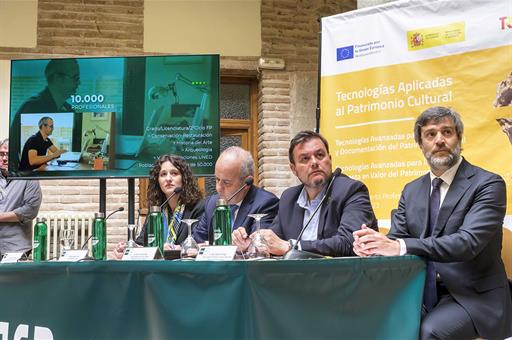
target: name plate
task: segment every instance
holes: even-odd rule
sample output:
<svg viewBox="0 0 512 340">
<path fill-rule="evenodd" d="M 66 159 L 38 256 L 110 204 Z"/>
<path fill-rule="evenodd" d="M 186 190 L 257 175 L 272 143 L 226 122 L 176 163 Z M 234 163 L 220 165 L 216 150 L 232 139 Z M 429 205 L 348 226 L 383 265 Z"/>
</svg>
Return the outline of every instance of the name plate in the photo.
<svg viewBox="0 0 512 340">
<path fill-rule="evenodd" d="M 1 261 L 1 263 L 17 263 L 20 259 L 23 256 L 24 252 L 11 252 L 9 253 L 5 253 L 2 258 Z"/>
<path fill-rule="evenodd" d="M 142 261 L 149 260 L 158 259 L 162 258 L 161 253 L 158 247 L 137 247 L 133 248 L 126 248 L 122 258 L 123 261 Z"/>
<path fill-rule="evenodd" d="M 87 257 L 88 250 L 86 249 L 84 250 L 64 250 L 62 251 L 58 260 L 60 262 L 76 262 L 81 260 Z"/>
<path fill-rule="evenodd" d="M 207 247 L 201 247 L 195 261 L 232 261 L 235 255 L 237 247 L 235 246 L 211 246 Z"/>
</svg>

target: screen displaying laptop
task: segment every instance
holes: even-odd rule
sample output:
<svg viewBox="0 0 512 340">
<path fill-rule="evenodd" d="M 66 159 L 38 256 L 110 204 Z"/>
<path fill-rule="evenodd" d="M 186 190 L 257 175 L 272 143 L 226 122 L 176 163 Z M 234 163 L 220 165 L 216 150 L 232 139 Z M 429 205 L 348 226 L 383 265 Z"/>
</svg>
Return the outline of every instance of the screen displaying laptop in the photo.
<svg viewBox="0 0 512 340">
<path fill-rule="evenodd" d="M 218 158 L 220 131 L 219 98 L 219 55 L 164 55 L 164 56 L 39 59 L 12 60 L 11 65 L 9 170 L 12 177 L 34 178 L 49 177 L 95 177 L 99 178 L 124 177 L 146 177 L 155 160 L 164 154 L 173 154 L 181 156 L 190 164 L 195 175 L 212 175 L 214 171 L 214 160 Z M 42 167 L 28 170 L 20 168 L 20 157 L 27 139 L 38 132 L 38 120 L 46 115 L 55 121 L 54 131 L 49 137 L 56 148 L 67 151 L 57 161 Z M 100 158 L 102 166 L 93 167 L 94 160 Z"/>
</svg>

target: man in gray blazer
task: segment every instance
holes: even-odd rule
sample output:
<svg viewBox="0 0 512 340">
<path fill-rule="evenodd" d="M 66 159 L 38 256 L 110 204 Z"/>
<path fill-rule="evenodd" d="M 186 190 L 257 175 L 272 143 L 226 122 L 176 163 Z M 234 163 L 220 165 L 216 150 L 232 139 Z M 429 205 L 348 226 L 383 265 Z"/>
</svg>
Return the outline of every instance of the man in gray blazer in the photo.
<svg viewBox="0 0 512 340">
<path fill-rule="evenodd" d="M 502 226 L 506 208 L 506 190 L 504 180 L 497 175 L 472 165 L 460 156 L 463 124 L 458 113 L 449 108 L 441 107 L 432 107 L 423 112 L 416 121 L 414 135 L 430 167 L 430 173 L 406 185 L 402 193 L 397 210 L 392 219 L 391 229 L 387 237 L 366 227 L 354 232 L 354 252 L 360 256 L 381 255 L 399 255 L 410 254 L 426 257 L 427 269 L 420 339 L 472 339 L 478 337 L 489 339 L 501 339 L 512 336 L 512 303 L 506 275 L 500 252 L 502 244 Z"/>
</svg>

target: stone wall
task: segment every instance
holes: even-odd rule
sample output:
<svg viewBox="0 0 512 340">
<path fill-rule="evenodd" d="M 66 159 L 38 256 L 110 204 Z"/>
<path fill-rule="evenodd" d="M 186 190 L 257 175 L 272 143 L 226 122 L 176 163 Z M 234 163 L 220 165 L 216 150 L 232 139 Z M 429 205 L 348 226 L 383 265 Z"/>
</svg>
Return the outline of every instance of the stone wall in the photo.
<svg viewBox="0 0 512 340">
<path fill-rule="evenodd" d="M 37 46 L 33 48 L 10 48 L 0 47 L 0 57 L 7 58 L 40 57 L 56 55 L 62 56 L 71 55 L 116 55 L 141 54 L 143 50 L 143 34 L 144 0 L 117 0 L 113 1 L 103 0 L 38 0 Z"/>
<path fill-rule="evenodd" d="M 317 89 L 320 30 L 319 18 L 355 9 L 356 1 L 318 0 L 314 1 L 300 0 L 281 0 L 275 1 L 263 0 L 261 7 L 262 43 L 262 57 L 283 58 L 286 66 L 284 70 L 262 70 L 260 74 L 259 121 L 259 161 L 261 177 L 260 183 L 270 190 L 279 195 L 288 187 L 298 182 L 290 171 L 288 165 L 288 147 L 290 139 L 300 130 L 316 128 Z"/>
<path fill-rule="evenodd" d="M 317 91 L 318 54 L 320 24 L 317 18 L 356 9 L 356 0 L 345 1 L 329 0 L 262 0 L 261 8 L 262 42 L 261 56 L 285 59 L 285 70 L 257 70 L 257 58 L 221 57 L 221 73 L 227 75 L 240 75 L 251 76 L 257 74 L 259 81 L 258 110 L 258 149 L 260 184 L 279 195 L 285 188 L 297 182 L 288 167 L 288 142 L 298 130 L 315 128 L 315 115 Z M 84 55 L 143 55 L 144 0 L 61 0 L 38 0 L 38 35 L 36 48 L 10 48 L 0 47 L 0 58 L 12 58 Z M 94 212 L 98 210 L 99 180 L 41 180 L 44 196 L 41 212 Z M 111 211 L 120 206 L 127 208 L 127 180 L 107 180 L 107 211 Z M 108 237 L 109 249 L 126 237 L 126 223 L 127 215 L 126 211 L 113 216 L 109 222 Z"/>
</svg>

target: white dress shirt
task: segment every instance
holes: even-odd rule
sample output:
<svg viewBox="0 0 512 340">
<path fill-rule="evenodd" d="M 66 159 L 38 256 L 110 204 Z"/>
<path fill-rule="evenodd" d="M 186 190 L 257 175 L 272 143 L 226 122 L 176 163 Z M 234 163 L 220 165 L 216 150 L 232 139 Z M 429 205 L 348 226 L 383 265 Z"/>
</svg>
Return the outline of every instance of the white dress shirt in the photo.
<svg viewBox="0 0 512 340">
<path fill-rule="evenodd" d="M 457 163 L 453 166 L 447 170 L 439 177 L 443 181 L 440 187 L 440 208 L 445 198 L 449 188 L 453 181 L 457 171 L 462 161 L 462 157 L 460 157 Z M 407 249 L 405 243 L 402 239 L 398 239 L 400 246 L 400 256 L 407 254 Z M 432 184 L 432 180 L 437 177 L 430 170 L 429 174 L 430 174 L 431 184 L 430 193 L 433 189 Z"/>
</svg>

